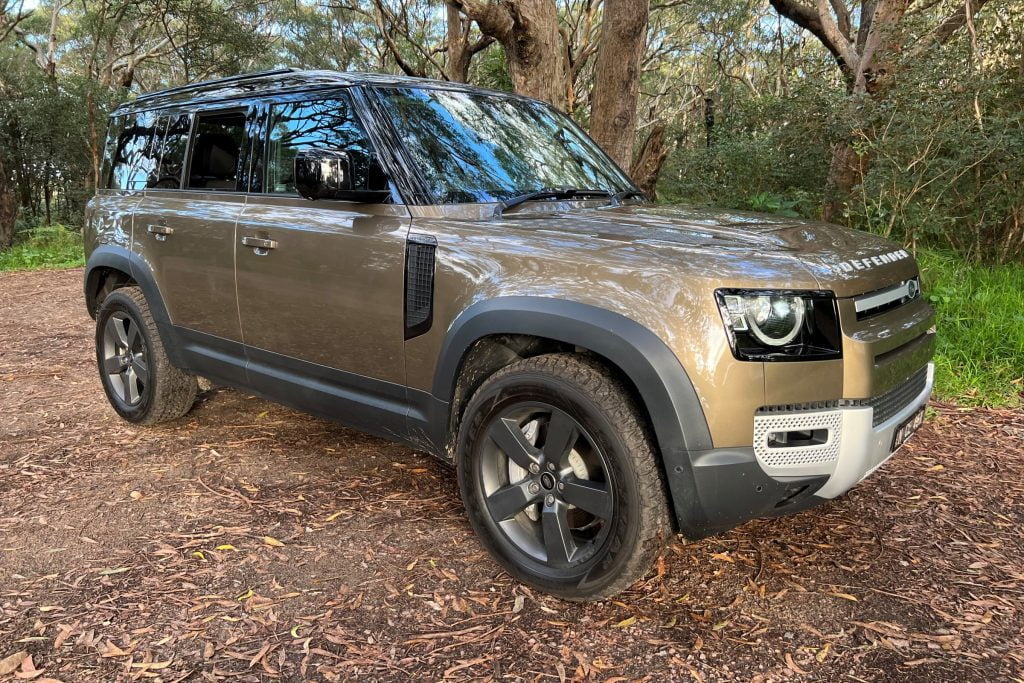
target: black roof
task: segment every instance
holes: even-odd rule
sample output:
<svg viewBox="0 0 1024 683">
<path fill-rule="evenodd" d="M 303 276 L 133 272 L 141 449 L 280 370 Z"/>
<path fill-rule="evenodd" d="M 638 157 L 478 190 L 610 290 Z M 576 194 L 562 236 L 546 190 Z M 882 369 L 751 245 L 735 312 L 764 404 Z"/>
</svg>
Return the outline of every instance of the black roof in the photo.
<svg viewBox="0 0 1024 683">
<path fill-rule="evenodd" d="M 360 85 L 390 86 L 403 85 L 418 87 L 452 89 L 464 91 L 517 96 L 510 93 L 503 93 L 460 83 L 387 74 L 285 68 L 275 70 L 249 73 L 141 94 L 134 100 L 120 105 L 113 113 L 121 114 L 131 111 L 137 111 L 236 99 L 285 92 L 291 92 L 311 89 Z"/>
</svg>

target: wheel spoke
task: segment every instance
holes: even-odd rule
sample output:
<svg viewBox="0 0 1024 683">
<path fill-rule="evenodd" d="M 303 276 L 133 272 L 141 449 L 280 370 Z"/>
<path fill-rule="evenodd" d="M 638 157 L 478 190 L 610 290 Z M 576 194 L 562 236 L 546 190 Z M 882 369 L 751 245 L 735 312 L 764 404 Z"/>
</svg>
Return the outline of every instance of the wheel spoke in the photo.
<svg viewBox="0 0 1024 683">
<path fill-rule="evenodd" d="M 545 440 L 542 450 L 547 461 L 559 464 L 573 447 L 578 439 L 578 432 L 571 418 L 565 413 L 554 409 L 547 426 Z"/>
<path fill-rule="evenodd" d="M 141 392 L 138 378 L 133 367 L 129 366 L 122 375 L 125 388 L 125 400 L 130 404 L 136 403 L 139 399 Z"/>
<path fill-rule="evenodd" d="M 567 508 L 563 503 L 556 501 L 554 505 L 545 506 L 542 515 L 542 524 L 544 544 L 547 554 L 547 561 L 551 564 L 568 564 L 577 549 L 568 520 Z"/>
<path fill-rule="evenodd" d="M 502 418 L 493 424 L 489 431 L 489 436 L 510 459 L 522 468 L 528 470 L 530 465 L 538 461 L 536 450 L 527 440 L 525 435 L 515 420 Z"/>
<path fill-rule="evenodd" d="M 118 357 L 117 355 L 103 359 L 103 369 L 106 374 L 113 375 L 120 373 L 123 369 Z"/>
<path fill-rule="evenodd" d="M 611 518 L 612 510 L 612 497 L 605 484 L 586 480 L 577 479 L 573 481 L 566 482 L 562 495 L 565 501 L 601 519 L 607 520 Z"/>
<path fill-rule="evenodd" d="M 500 522 L 512 518 L 538 498 L 533 494 L 529 493 L 527 479 L 519 483 L 508 485 L 499 489 L 486 498 L 487 507 L 493 519 Z"/>
<path fill-rule="evenodd" d="M 126 347 L 128 344 L 127 334 L 124 325 L 126 321 L 115 317 L 110 317 L 106 324 L 106 334 L 113 340 Z"/>
<path fill-rule="evenodd" d="M 148 366 L 145 360 L 140 354 L 134 358 L 131 366 L 135 374 L 142 383 L 143 385 L 148 384 L 149 379 L 148 376 Z"/>
<path fill-rule="evenodd" d="M 134 351 L 137 347 L 137 343 L 140 339 L 139 327 L 132 321 L 126 320 L 127 334 L 127 345 L 130 350 Z"/>
</svg>

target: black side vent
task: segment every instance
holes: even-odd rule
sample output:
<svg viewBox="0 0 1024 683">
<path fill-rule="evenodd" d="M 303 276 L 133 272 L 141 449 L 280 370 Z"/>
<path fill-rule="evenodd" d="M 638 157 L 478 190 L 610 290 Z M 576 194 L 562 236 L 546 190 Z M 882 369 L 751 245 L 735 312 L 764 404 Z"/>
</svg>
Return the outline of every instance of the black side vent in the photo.
<svg viewBox="0 0 1024 683">
<path fill-rule="evenodd" d="M 407 244 L 406 255 L 405 288 L 405 340 L 427 332 L 432 324 L 435 256 L 437 242 L 433 236 L 410 234 Z"/>
</svg>

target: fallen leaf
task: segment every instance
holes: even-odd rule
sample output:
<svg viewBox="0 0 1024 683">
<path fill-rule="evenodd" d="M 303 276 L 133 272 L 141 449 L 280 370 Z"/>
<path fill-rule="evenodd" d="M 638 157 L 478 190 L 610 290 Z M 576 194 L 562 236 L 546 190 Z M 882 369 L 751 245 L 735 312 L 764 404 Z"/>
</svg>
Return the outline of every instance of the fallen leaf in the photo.
<svg viewBox="0 0 1024 683">
<path fill-rule="evenodd" d="M 790 653 L 786 653 L 784 658 L 786 665 L 789 669 L 795 673 L 802 675 L 807 675 L 808 672 L 800 668 L 794 661 Z"/>
<path fill-rule="evenodd" d="M 945 469 L 943 465 L 942 464 L 938 464 L 934 466 L 927 469 L 926 471 L 933 472 L 943 471 Z"/>
<path fill-rule="evenodd" d="M 129 571 L 130 567 L 120 567 L 116 568 L 110 568 L 102 570 L 98 573 L 102 576 L 114 575 L 122 573 Z"/>
<path fill-rule="evenodd" d="M 844 593 L 830 593 L 832 596 L 847 600 L 857 602 L 858 598 L 850 594 Z"/>
<path fill-rule="evenodd" d="M 226 551 L 230 550 L 233 551 L 237 551 L 236 547 L 230 544 L 217 545 L 215 549 L 221 551 Z"/>
<path fill-rule="evenodd" d="M 735 560 L 726 553 L 713 553 L 711 556 L 712 558 L 731 563 L 735 563 Z"/>
<path fill-rule="evenodd" d="M 521 595 L 517 595 L 514 601 L 512 612 L 517 614 L 523 610 L 525 602 L 525 596 Z"/>
<path fill-rule="evenodd" d="M 266 545 L 274 547 L 284 547 L 285 544 L 273 537 L 269 536 L 264 536 L 263 540 Z"/>
<path fill-rule="evenodd" d="M 15 671 L 23 661 L 29 656 L 27 651 L 20 651 L 1 660 L 0 661 L 0 675 L 6 675 Z"/>
<path fill-rule="evenodd" d="M 613 627 L 618 628 L 625 628 L 635 624 L 637 620 L 637 616 L 631 616 L 613 625 Z"/>
</svg>

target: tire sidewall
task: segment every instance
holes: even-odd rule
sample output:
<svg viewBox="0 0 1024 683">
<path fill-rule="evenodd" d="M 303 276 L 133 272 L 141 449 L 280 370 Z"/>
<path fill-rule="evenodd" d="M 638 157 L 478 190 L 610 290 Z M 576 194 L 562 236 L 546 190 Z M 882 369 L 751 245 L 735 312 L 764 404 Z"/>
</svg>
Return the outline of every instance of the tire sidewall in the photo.
<svg viewBox="0 0 1024 683">
<path fill-rule="evenodd" d="M 630 459 L 629 448 L 619 429 L 592 398 L 575 382 L 552 374 L 534 371 L 523 371 L 506 375 L 486 383 L 472 398 L 465 411 L 458 442 L 457 463 L 460 491 L 472 526 L 488 550 L 510 574 L 522 582 L 566 598 L 584 598 L 591 594 L 599 594 L 604 587 L 616 580 L 633 555 L 640 540 L 642 506 L 639 493 L 640 487 Z M 604 454 L 614 492 L 614 511 L 609 536 L 594 557 L 567 571 L 549 568 L 508 546 L 498 538 L 503 532 L 486 511 L 477 463 L 490 422 L 508 406 L 523 402 L 542 402 L 563 410 L 580 423 Z"/>
<path fill-rule="evenodd" d="M 104 391 L 111 405 L 120 417 L 130 422 L 139 423 L 146 419 L 152 409 L 155 393 L 154 389 L 160 380 L 158 364 L 154 361 L 154 348 L 149 327 L 143 313 L 133 299 L 116 290 L 103 301 L 96 318 L 96 327 L 95 340 L 97 368 Z M 103 369 L 104 361 L 103 355 L 104 329 L 111 316 L 118 312 L 126 313 L 142 335 L 145 348 L 149 379 L 144 388 L 140 402 L 135 405 L 129 405 L 120 399 L 113 390 Z"/>
</svg>

